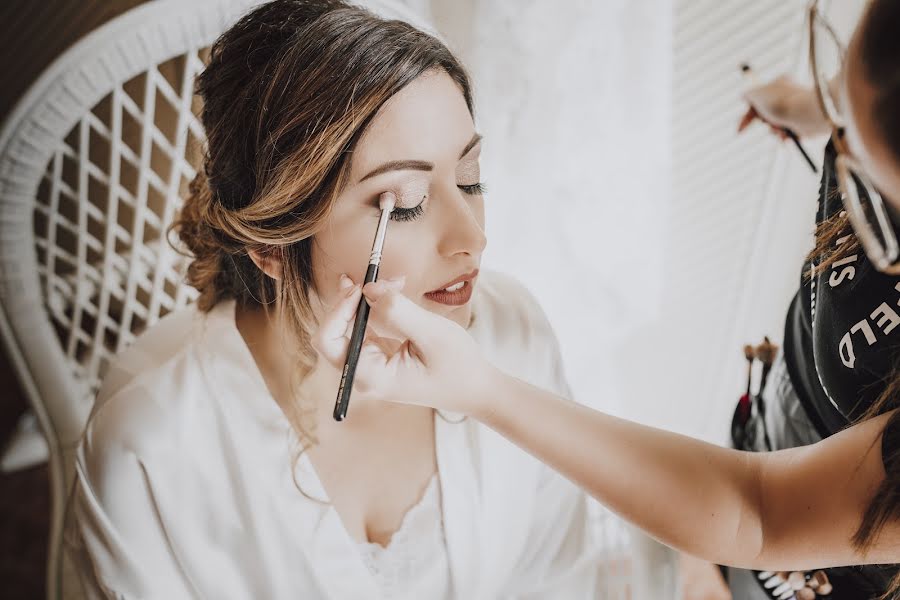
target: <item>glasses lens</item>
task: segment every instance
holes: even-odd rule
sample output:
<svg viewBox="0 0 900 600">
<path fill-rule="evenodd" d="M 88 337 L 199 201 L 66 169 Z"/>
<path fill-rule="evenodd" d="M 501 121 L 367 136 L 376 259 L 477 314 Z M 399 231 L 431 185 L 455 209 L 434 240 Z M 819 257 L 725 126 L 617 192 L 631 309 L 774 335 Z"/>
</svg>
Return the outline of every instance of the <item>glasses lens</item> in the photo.
<svg viewBox="0 0 900 600">
<path fill-rule="evenodd" d="M 838 168 L 844 205 L 850 216 L 851 222 L 867 255 L 876 267 L 883 269 L 897 262 L 900 251 L 897 239 L 882 197 L 862 172 L 845 163 Z"/>
<path fill-rule="evenodd" d="M 813 38 L 812 42 L 814 78 L 821 95 L 828 116 L 837 123 L 842 123 L 838 109 L 839 105 L 834 95 L 836 90 L 832 84 L 836 79 L 843 65 L 844 53 L 843 47 L 830 25 L 817 12 L 813 22 L 812 32 Z"/>
</svg>

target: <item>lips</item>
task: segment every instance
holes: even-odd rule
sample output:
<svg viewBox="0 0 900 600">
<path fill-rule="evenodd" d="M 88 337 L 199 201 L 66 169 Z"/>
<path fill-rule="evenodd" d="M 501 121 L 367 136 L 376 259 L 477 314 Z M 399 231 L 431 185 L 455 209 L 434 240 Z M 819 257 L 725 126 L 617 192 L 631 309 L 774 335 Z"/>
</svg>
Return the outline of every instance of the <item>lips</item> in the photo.
<svg viewBox="0 0 900 600">
<path fill-rule="evenodd" d="M 476 269 L 470 273 L 458 277 L 436 290 L 424 294 L 425 298 L 438 303 L 450 306 L 460 306 L 468 303 L 472 296 L 474 288 L 474 281 L 480 272 Z"/>
</svg>

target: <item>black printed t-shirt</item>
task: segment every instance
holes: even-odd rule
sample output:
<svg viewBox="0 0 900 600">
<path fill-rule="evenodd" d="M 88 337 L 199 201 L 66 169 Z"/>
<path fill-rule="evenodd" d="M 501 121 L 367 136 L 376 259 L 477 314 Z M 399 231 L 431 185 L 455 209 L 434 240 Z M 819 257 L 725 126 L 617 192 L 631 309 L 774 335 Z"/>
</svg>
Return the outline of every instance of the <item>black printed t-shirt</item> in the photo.
<svg viewBox="0 0 900 600">
<path fill-rule="evenodd" d="M 800 288 L 789 308 L 785 326 L 783 350 L 788 373 L 798 398 L 821 437 L 825 438 L 847 427 L 866 411 L 885 389 L 886 383 L 900 365 L 900 276 L 885 275 L 874 268 L 860 248 L 814 277 L 809 277 L 811 262 L 804 263 Z M 826 149 L 818 201 L 817 224 L 843 210 L 834 167 L 836 154 L 830 142 Z M 865 597 L 885 584 L 897 568 L 868 566 L 840 569 L 844 575 L 856 576 L 860 590 L 865 589 L 867 593 L 847 597 Z M 886 468 L 900 459 L 900 418 L 892 418 L 883 436 L 882 451 Z M 900 405 L 895 399 L 889 408 Z"/>
<path fill-rule="evenodd" d="M 810 262 L 804 263 L 800 288 L 788 311 L 784 337 L 784 355 L 791 381 L 807 412 L 822 437 L 827 437 L 843 429 L 868 409 L 884 390 L 886 380 L 900 364 L 900 277 L 885 275 L 874 268 L 860 248 L 816 276 L 809 278 Z M 843 210 L 834 172 L 835 151 L 830 143 L 826 149 L 818 203 L 817 224 Z"/>
</svg>

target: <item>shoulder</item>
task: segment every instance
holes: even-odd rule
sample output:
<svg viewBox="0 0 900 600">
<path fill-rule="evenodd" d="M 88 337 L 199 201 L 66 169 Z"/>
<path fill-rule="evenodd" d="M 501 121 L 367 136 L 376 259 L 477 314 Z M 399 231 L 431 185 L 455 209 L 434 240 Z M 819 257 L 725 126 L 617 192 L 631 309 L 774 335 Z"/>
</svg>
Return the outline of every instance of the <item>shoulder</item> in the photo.
<svg viewBox="0 0 900 600">
<path fill-rule="evenodd" d="M 519 281 L 511 276 L 497 272 L 487 272 L 479 278 L 473 309 L 473 319 L 472 328 L 478 333 L 487 332 L 515 337 L 519 341 L 544 341 L 548 338 L 555 338 L 552 327 L 534 295 Z"/>
<path fill-rule="evenodd" d="M 100 404 L 123 388 L 136 380 L 154 377 L 154 371 L 165 368 L 167 364 L 182 358 L 189 351 L 192 341 L 196 341 L 206 316 L 191 305 L 165 316 L 142 333 L 112 361 L 104 377 L 102 385 L 98 393 L 97 404 Z"/>
<path fill-rule="evenodd" d="M 198 351 L 205 342 L 204 335 L 208 316 L 192 306 L 171 313 L 149 328 L 115 359 L 110 366 L 97 397 L 82 439 L 82 456 L 102 457 L 116 451 L 137 454 L 160 451 L 192 421 L 185 416 L 193 413 L 206 394 L 206 382 Z"/>
<path fill-rule="evenodd" d="M 511 276 L 489 271 L 479 278 L 478 285 L 473 303 L 473 319 L 469 331 L 478 342 L 488 359 L 501 369 L 532 384 L 564 395 L 568 395 L 562 372 L 558 343 L 554 330 L 533 294 L 521 283 Z"/>
</svg>

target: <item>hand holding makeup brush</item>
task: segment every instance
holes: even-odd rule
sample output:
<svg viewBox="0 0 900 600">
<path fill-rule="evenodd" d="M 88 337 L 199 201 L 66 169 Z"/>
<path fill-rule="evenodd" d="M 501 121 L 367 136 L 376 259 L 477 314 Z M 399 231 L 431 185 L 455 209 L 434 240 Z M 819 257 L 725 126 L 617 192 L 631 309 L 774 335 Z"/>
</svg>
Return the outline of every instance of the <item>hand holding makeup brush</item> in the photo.
<svg viewBox="0 0 900 600">
<path fill-rule="evenodd" d="M 353 393 L 368 401 L 390 401 L 408 404 L 418 404 L 455 412 L 471 412 L 471 403 L 493 388 L 493 381 L 499 378 L 499 372 L 483 356 L 475 341 L 461 326 L 450 320 L 432 313 L 417 305 L 402 294 L 403 279 L 379 281 L 365 285 L 364 292 L 370 306 L 369 327 L 357 366 Z M 322 321 L 313 341 L 314 346 L 323 358 L 339 369 L 343 366 L 350 340 L 350 334 L 360 296 L 360 287 L 342 277 L 344 295 Z"/>
<path fill-rule="evenodd" d="M 785 75 L 766 83 L 750 87 L 742 95 L 749 107 L 742 117 L 738 127 L 738 132 L 744 131 L 754 120 L 759 120 L 769 125 L 773 132 L 783 139 L 788 138 L 785 129 L 793 131 L 800 138 L 825 134 L 829 132 L 829 126 L 817 102 L 814 91 L 810 87 L 800 85 Z"/>
</svg>

